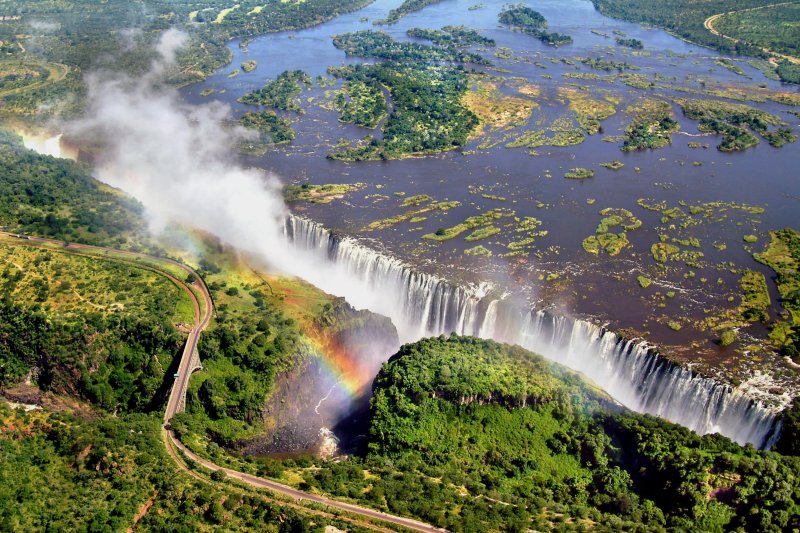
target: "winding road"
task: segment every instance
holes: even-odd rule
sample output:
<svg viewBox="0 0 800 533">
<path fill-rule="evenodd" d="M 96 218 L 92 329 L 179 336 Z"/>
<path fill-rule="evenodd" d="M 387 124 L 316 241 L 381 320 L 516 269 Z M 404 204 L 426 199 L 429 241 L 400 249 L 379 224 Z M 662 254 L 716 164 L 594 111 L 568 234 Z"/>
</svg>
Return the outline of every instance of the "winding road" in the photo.
<svg viewBox="0 0 800 533">
<path fill-rule="evenodd" d="M 366 507 L 343 502 L 320 495 L 302 491 L 287 485 L 220 466 L 199 456 L 187 448 L 175 435 L 169 425 L 170 420 L 180 410 L 181 402 L 185 395 L 193 368 L 192 364 L 201 332 L 210 324 L 214 306 L 210 293 L 202 278 L 191 268 L 175 260 L 140 253 L 24 235 L 0 231 L 0 239 L 16 244 L 43 247 L 51 251 L 124 262 L 162 274 L 190 296 L 194 309 L 194 324 L 187 338 L 178 367 L 178 376 L 171 389 L 164 416 L 164 440 L 169 454 L 179 467 L 193 475 L 197 475 L 186 464 L 180 454 L 211 471 L 222 471 L 229 477 L 256 488 L 269 490 L 288 497 L 298 502 L 311 502 L 356 515 L 369 520 L 375 520 L 413 530 L 429 533 L 439 533 L 447 531 L 416 520 L 389 514 Z M 174 275 L 167 267 L 178 268 L 188 276 L 193 275 L 195 281 L 191 283 Z M 360 526 L 386 531 L 375 524 L 358 522 Z M 202 300 L 198 299 L 198 292 Z"/>
<path fill-rule="evenodd" d="M 742 10 L 725 12 L 713 15 L 707 18 L 704 22 L 704 26 L 708 31 L 717 36 L 721 37 L 734 43 L 738 43 L 742 40 L 723 34 L 714 28 L 714 23 L 720 18 L 727 15 L 731 15 L 737 13 L 746 12 L 787 5 L 796 4 L 796 0 L 794 1 L 784 2 L 756 7 Z M 775 52 L 765 47 L 760 48 L 768 54 L 785 59 L 793 63 L 800 63 L 800 58 Z"/>
</svg>

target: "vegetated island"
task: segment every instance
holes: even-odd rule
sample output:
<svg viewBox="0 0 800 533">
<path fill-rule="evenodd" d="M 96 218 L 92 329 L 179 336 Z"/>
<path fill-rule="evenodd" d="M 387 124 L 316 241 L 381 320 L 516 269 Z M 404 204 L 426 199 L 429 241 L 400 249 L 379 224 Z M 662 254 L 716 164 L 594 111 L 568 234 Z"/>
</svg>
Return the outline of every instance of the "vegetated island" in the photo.
<svg viewBox="0 0 800 533">
<path fill-rule="evenodd" d="M 497 16 L 500 23 L 521 31 L 526 34 L 537 38 L 547 44 L 557 46 L 568 44 L 573 41 L 571 36 L 555 32 L 546 32 L 548 24 L 544 16 L 540 13 L 522 4 L 506 8 Z"/>
</svg>

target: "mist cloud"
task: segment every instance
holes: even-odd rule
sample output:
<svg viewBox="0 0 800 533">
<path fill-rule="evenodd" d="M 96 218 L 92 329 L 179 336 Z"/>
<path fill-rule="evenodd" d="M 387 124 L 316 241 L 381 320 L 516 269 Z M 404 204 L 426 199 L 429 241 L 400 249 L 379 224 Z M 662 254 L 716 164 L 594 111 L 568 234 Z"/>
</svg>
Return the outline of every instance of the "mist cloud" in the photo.
<svg viewBox="0 0 800 533">
<path fill-rule="evenodd" d="M 89 139 L 103 147 L 95 168 L 98 179 L 127 192 L 143 203 L 152 231 L 158 233 L 172 222 L 206 231 L 253 257 L 273 271 L 297 276 L 334 295 L 343 296 L 358 309 L 366 308 L 392 317 L 397 325 L 398 316 L 393 316 L 396 299 L 379 294 L 342 265 L 334 265 L 323 253 L 296 249 L 284 236 L 284 224 L 288 211 L 283 201 L 282 186 L 277 178 L 260 170 L 244 168 L 235 161 L 236 145 L 242 129 L 224 127 L 230 120 L 230 107 L 219 102 L 193 106 L 182 101 L 175 89 L 163 83 L 162 77 L 174 59 L 174 54 L 187 37 L 176 30 L 164 33 L 157 47 L 160 56 L 149 74 L 135 80 L 124 76 L 96 73 L 87 77 L 89 109 L 84 119 L 74 122 L 67 128 L 71 136 Z"/>
<path fill-rule="evenodd" d="M 141 201 L 145 207 L 152 229 L 156 233 L 171 221 L 210 232 L 237 248 L 268 260 L 272 268 L 288 272 L 292 266 L 285 260 L 286 244 L 282 235 L 282 222 L 287 212 L 283 203 L 278 180 L 257 170 L 243 168 L 232 161 L 236 143 L 235 133 L 222 126 L 231 113 L 229 107 L 220 103 L 192 106 L 181 101 L 176 90 L 163 84 L 158 77 L 174 59 L 175 52 L 186 39 L 186 35 L 172 29 L 164 33 L 157 47 L 160 56 L 149 75 L 135 80 L 123 76 L 95 73 L 87 77 L 89 110 L 85 118 L 69 125 L 70 134 L 101 140 L 102 151 L 96 170 L 99 179 L 124 190 Z"/>
</svg>

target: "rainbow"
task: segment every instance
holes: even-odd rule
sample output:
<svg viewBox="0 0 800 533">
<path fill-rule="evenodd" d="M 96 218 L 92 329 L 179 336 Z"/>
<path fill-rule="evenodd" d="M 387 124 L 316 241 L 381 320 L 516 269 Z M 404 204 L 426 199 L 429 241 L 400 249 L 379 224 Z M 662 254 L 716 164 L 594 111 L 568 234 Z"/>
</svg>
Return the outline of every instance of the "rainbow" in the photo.
<svg viewBox="0 0 800 533">
<path fill-rule="evenodd" d="M 353 399 L 358 398 L 368 391 L 374 376 L 370 370 L 362 365 L 343 347 L 312 332 L 306 332 L 313 353 L 321 363 L 323 368 L 348 396 Z"/>
</svg>

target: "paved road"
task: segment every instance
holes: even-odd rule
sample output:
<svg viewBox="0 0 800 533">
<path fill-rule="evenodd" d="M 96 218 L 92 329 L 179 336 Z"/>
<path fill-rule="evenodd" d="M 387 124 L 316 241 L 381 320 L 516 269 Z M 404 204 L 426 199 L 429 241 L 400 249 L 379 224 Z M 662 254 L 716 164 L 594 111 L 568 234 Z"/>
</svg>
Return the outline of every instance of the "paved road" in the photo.
<svg viewBox="0 0 800 533">
<path fill-rule="evenodd" d="M 193 302 L 195 323 L 187 339 L 179 364 L 179 377 L 173 385 L 164 415 L 164 422 L 166 442 L 170 455 L 180 467 L 187 469 L 174 449 L 179 449 L 190 459 L 210 470 L 222 470 L 229 477 L 243 482 L 254 487 L 267 489 L 287 496 L 299 502 L 305 501 L 318 503 L 370 519 L 375 519 L 417 531 L 428 533 L 439 533 L 447 531 L 416 520 L 393 515 L 365 507 L 338 501 L 330 498 L 306 492 L 263 478 L 221 467 L 196 455 L 180 442 L 168 427 L 168 423 L 176 413 L 181 399 L 187 390 L 191 369 L 192 355 L 196 348 L 200 335 L 210 322 L 213 309 L 213 302 L 204 281 L 189 267 L 171 259 L 155 257 L 144 254 L 75 243 L 71 243 L 65 246 L 62 241 L 29 236 L 22 236 L 0 231 L 0 235 L 18 240 L 23 246 L 27 242 L 57 245 L 66 252 L 81 255 L 81 252 L 113 253 L 109 260 L 125 260 L 120 257 L 146 259 L 153 262 L 175 266 L 187 273 L 195 276 L 196 282 L 191 285 L 168 272 L 148 265 L 135 263 L 137 266 L 155 271 L 167 277 L 174 283 L 187 292 Z M 193 289 L 199 291 L 205 304 L 201 306 Z"/>
</svg>

